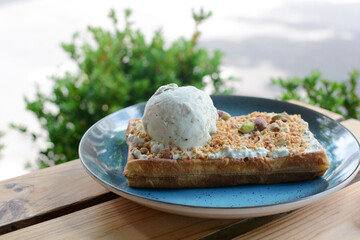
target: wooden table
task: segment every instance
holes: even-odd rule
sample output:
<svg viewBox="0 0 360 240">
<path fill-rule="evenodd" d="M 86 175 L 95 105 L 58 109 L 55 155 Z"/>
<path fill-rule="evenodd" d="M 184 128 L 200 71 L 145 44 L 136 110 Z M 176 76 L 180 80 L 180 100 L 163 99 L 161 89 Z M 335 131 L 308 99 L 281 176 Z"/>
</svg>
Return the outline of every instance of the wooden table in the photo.
<svg viewBox="0 0 360 240">
<path fill-rule="evenodd" d="M 179 216 L 162 212 L 145 207 L 113 194 L 94 181 L 84 170 L 79 160 L 75 160 L 64 164 L 30 173 L 22 176 L 0 182 L 0 239 L 200 239 L 227 239 L 231 238 L 240 239 L 360 239 L 360 189 L 359 174 L 350 185 L 326 198 L 303 208 L 287 213 L 277 215 L 247 219 L 207 219 Z M 340 122 L 346 127 L 360 140 L 360 121 L 351 119 L 344 121 L 342 116 L 319 108 L 314 109 Z M 310 108 L 315 107 L 304 105 Z"/>
</svg>

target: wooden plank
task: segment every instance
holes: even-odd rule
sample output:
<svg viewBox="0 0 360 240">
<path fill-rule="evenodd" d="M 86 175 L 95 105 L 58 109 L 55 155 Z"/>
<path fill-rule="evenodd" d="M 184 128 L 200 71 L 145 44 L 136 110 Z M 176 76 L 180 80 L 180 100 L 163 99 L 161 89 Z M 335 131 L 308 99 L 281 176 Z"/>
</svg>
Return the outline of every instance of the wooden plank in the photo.
<svg viewBox="0 0 360 240">
<path fill-rule="evenodd" d="M 106 202 L 66 215 L 44 222 L 2 235 L 1 234 L 0 239 L 5 239 L 9 240 L 14 239 L 197 239 L 239 220 L 207 219 L 179 216 L 158 211 L 140 205 L 123 198 L 118 198 L 113 200 Z"/>
<path fill-rule="evenodd" d="M 343 121 L 340 123 L 348 129 L 348 130 L 352 132 L 352 133 L 357 139 L 360 143 L 360 121 L 355 119 L 349 119 L 344 121 Z"/>
<path fill-rule="evenodd" d="M 321 113 L 337 121 L 341 121 L 344 120 L 344 117 L 341 115 L 330 111 L 319 107 L 310 105 L 299 101 L 293 100 L 288 100 L 288 102 L 305 107 Z"/>
<path fill-rule="evenodd" d="M 355 119 L 350 119 L 348 120 L 342 121 L 341 124 L 344 125 L 357 139 L 359 143 L 360 141 L 360 121 Z M 354 178 L 350 184 L 354 183 L 355 182 L 360 181 L 360 171 L 355 178 Z"/>
<path fill-rule="evenodd" d="M 246 233 L 257 228 L 285 215 L 289 213 L 284 213 L 273 215 L 260 217 L 250 218 L 244 219 L 237 222 L 219 230 L 212 233 L 206 236 L 201 238 L 201 240 L 227 239 L 233 239 L 233 238 Z"/>
<path fill-rule="evenodd" d="M 360 239 L 360 182 L 358 182 L 346 188 L 345 188 L 329 197 L 309 206 L 303 208 L 297 211 L 291 213 L 272 222 L 238 237 L 237 240 L 244 239 Z"/>
<path fill-rule="evenodd" d="M 80 208 L 118 197 L 114 194 L 110 193 L 104 188 L 94 181 L 85 171 L 79 160 L 70 162 L 66 163 L 0 182 L 0 234 L 36 223 L 49 218 L 48 214 L 57 215 L 61 215 L 62 209 L 67 213 Z M 65 211 L 66 207 L 71 209 Z"/>
</svg>

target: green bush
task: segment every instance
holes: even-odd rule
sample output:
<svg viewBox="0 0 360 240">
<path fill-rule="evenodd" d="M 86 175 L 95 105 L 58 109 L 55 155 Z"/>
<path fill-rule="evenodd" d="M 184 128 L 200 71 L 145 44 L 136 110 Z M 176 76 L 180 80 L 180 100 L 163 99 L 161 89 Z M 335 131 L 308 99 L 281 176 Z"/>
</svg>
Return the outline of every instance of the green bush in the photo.
<svg viewBox="0 0 360 240">
<path fill-rule="evenodd" d="M 207 13 L 202 10 L 198 13 L 193 13 L 193 18 L 195 22 L 195 31 L 191 39 L 181 38 L 167 46 L 160 30 L 156 31 L 150 42 L 145 41 L 145 37 L 140 30 L 134 30 L 130 21 L 131 10 L 126 10 L 123 30 L 118 27 L 118 20 L 113 9 L 109 15 L 114 27 L 112 32 L 99 27 L 88 27 L 88 31 L 93 38 L 80 42 L 78 33 L 74 34 L 71 43 L 61 45 L 77 65 L 79 70 L 75 73 L 67 72 L 62 76 L 52 76 L 53 86 L 51 95 L 46 95 L 38 90 L 34 100 L 25 99 L 28 110 L 33 112 L 46 132 L 49 144 L 46 149 L 40 152 L 38 161 L 40 168 L 46 167 L 78 158 L 77 149 L 81 137 L 90 126 L 103 117 L 126 106 L 145 101 L 162 85 L 170 83 L 175 83 L 179 85 L 192 85 L 203 90 L 205 86 L 204 77 L 208 78 L 216 93 L 224 93 L 228 92 L 221 77 L 219 68 L 223 54 L 217 50 L 210 55 L 207 50 L 198 47 L 198 39 L 200 35 L 198 26 L 211 15 L 211 12 Z M 32 133 L 35 140 L 39 137 L 40 133 Z M 23 127 L 18 127 L 23 131 Z"/>
<path fill-rule="evenodd" d="M 321 73 L 317 71 L 313 71 L 310 76 L 303 78 L 298 78 L 284 79 L 280 78 L 271 80 L 273 84 L 281 86 L 283 90 L 281 99 L 286 100 L 295 99 L 313 105 L 320 106 L 320 107 L 343 115 L 346 119 L 351 118 L 360 119 L 360 98 L 356 95 L 357 85 L 357 79 L 359 75 L 358 71 L 354 70 L 349 74 L 349 78 L 347 81 L 339 82 L 329 80 L 321 78 Z M 305 96 L 301 96 L 300 91 L 305 91 Z"/>
<path fill-rule="evenodd" d="M 0 141 L 0 142 L 0 160 L 2 156 L 2 152 L 3 150 L 5 145 Z M 0 131 L 0 139 L 1 141 L 1 138 L 6 134 L 4 132 Z"/>
</svg>

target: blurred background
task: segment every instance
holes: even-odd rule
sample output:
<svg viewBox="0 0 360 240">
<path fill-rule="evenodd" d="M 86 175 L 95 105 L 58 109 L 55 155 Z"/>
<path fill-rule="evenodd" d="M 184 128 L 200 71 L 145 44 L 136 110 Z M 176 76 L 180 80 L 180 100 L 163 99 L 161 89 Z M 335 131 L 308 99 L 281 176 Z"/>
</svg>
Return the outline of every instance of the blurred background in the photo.
<svg viewBox="0 0 360 240">
<path fill-rule="evenodd" d="M 345 81 L 352 70 L 360 68 L 360 2 L 340 0 L 306 1 L 285 1 L 281 0 L 269 1 L 163 1 L 158 0 L 148 1 L 131 0 L 127 1 L 41 0 L 0 0 L 0 131 L 5 133 L 0 142 L 4 147 L 0 152 L 0 180 L 24 174 L 34 169 L 23 167 L 28 163 L 34 163 L 38 156 L 39 149 L 49 143 L 43 142 L 34 142 L 31 137 L 8 127 L 12 123 L 24 124 L 32 131 L 40 131 L 40 123 L 33 113 L 26 110 L 25 95 L 32 101 L 36 93 L 36 84 L 43 93 L 50 93 L 53 85 L 48 76 L 63 74 L 66 71 L 77 71 L 77 66 L 59 45 L 64 42 L 70 42 L 74 32 L 79 32 L 83 37 L 87 36 L 87 26 L 96 26 L 105 29 L 112 29 L 112 23 L 107 16 L 111 8 L 115 10 L 119 19 L 119 25 L 123 24 L 124 9 L 132 9 L 131 20 L 135 29 L 140 29 L 149 42 L 153 36 L 155 30 L 161 28 L 165 43 L 169 45 L 180 37 L 191 38 L 195 28 L 191 10 L 199 10 L 202 6 L 205 11 L 212 11 L 212 16 L 199 26 L 200 36 L 198 40 L 198 46 L 211 52 L 217 49 L 225 53 L 220 65 L 221 77 L 225 79 L 231 76 L 240 80 L 226 82 L 227 86 L 233 87 L 233 94 L 273 98 L 280 97 L 282 93 L 280 86 L 271 84 L 271 78 L 302 78 L 309 75 L 314 70 L 319 70 L 324 78 L 337 82 Z"/>
</svg>

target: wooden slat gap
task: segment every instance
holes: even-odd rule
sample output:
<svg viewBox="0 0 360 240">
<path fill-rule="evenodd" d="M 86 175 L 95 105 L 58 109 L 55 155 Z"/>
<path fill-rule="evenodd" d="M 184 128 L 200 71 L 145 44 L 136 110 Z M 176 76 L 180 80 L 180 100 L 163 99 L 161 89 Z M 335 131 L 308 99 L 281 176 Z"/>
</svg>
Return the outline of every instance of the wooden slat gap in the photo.
<svg viewBox="0 0 360 240">
<path fill-rule="evenodd" d="M 82 206 L 84 202 L 91 201 L 95 202 L 107 198 L 103 196 L 110 192 L 90 177 L 83 168 L 79 160 L 75 160 L 63 164 L 33 172 L 25 175 L 6 180 L 0 182 L 0 229 L 2 233 L 5 225 L 7 230 L 9 226 L 18 226 L 19 222 L 24 223 L 31 222 L 30 218 L 39 218 L 39 216 L 45 216 L 54 211 L 58 211 L 61 209 L 66 209 L 70 206 Z"/>
<path fill-rule="evenodd" d="M 15 222 L 12 222 L 6 225 L 0 226 L 0 235 L 7 233 L 36 224 L 43 222 L 81 210 L 99 204 L 118 198 L 119 196 L 111 192 L 107 192 L 109 193 L 104 194 L 92 199 L 74 203 L 63 207 L 46 212 L 42 213 L 42 214 L 27 218 L 25 218 Z"/>
<path fill-rule="evenodd" d="M 251 231 L 261 226 L 271 222 L 274 220 L 291 213 L 291 211 L 289 212 L 262 217 L 248 218 L 244 219 L 237 222 L 221 229 L 202 238 L 200 239 L 202 240 L 229 239 L 233 239 L 233 238 L 241 235 Z"/>
</svg>

